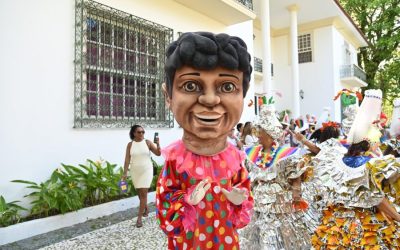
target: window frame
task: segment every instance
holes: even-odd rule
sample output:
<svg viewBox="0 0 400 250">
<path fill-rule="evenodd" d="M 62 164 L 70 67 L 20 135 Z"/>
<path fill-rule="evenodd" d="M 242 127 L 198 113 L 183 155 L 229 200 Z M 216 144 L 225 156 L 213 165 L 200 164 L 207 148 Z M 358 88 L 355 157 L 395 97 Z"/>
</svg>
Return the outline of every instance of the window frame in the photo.
<svg viewBox="0 0 400 250">
<path fill-rule="evenodd" d="M 75 90 L 74 103 L 74 128 L 128 128 L 137 123 L 149 128 L 174 127 L 173 115 L 165 104 L 165 98 L 161 90 L 161 84 L 165 82 L 164 65 L 166 48 L 172 40 L 173 33 L 172 29 L 96 2 L 92 0 L 75 0 L 75 57 L 74 64 L 75 68 L 74 83 Z M 109 26 L 111 34 L 107 43 L 106 32 L 102 33 L 101 27 L 105 27 Z M 93 34 L 91 28 L 92 22 L 97 23 L 96 30 Z M 107 75 L 110 79 L 101 81 L 99 77 Z M 111 51 L 109 55 L 101 57 L 106 50 Z M 137 39 L 130 45 L 128 39 Z M 128 56 L 133 59 L 134 64 L 129 65 L 130 60 Z M 97 58 L 92 62 L 92 56 Z M 115 100 L 118 106 L 115 109 Z M 97 38 L 93 40 L 92 34 Z M 105 62 L 109 59 L 109 65 Z M 128 110 L 133 106 L 134 110 Z M 105 101 L 101 102 L 102 96 Z M 134 105 L 130 104 L 133 99 Z"/>
<path fill-rule="evenodd" d="M 305 63 L 309 63 L 313 62 L 313 37 L 311 33 L 305 33 L 303 34 L 299 34 L 297 38 L 298 46 L 298 63 L 301 64 Z M 304 61 L 302 59 L 302 55 L 306 54 L 309 53 L 312 55 L 308 57 L 311 59 Z M 300 45 L 304 45 L 305 46 L 300 46 Z"/>
</svg>

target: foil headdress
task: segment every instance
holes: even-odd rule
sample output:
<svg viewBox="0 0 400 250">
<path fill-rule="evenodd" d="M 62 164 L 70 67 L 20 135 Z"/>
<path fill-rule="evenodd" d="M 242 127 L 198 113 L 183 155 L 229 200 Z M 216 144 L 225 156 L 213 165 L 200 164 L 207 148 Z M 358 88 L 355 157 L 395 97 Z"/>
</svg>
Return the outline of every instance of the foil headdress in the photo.
<svg viewBox="0 0 400 250">
<path fill-rule="evenodd" d="M 317 123 L 315 127 L 315 129 L 319 129 L 322 128 L 322 123 L 325 123 L 330 121 L 330 107 L 324 107 L 323 111 L 322 112 L 317 121 Z"/>
<path fill-rule="evenodd" d="M 282 137 L 283 133 L 282 125 L 276 115 L 275 108 L 273 104 L 268 104 L 270 105 L 262 105 L 260 108 L 260 112 L 259 119 L 254 125 L 264 130 L 276 141 L 278 140 Z"/>
<path fill-rule="evenodd" d="M 366 91 L 365 90 L 365 95 L 360 107 L 359 108 L 349 133 L 348 136 L 348 142 L 352 144 L 358 143 L 364 140 L 367 140 L 373 143 L 378 142 L 380 138 L 381 134 L 378 127 L 376 122 L 379 118 L 381 112 L 382 98 L 382 91 L 379 89 L 371 89 Z"/>
<path fill-rule="evenodd" d="M 400 98 L 396 98 L 393 103 L 393 110 L 391 123 L 390 128 L 390 133 L 392 137 L 396 137 L 396 136 L 400 135 Z"/>
</svg>

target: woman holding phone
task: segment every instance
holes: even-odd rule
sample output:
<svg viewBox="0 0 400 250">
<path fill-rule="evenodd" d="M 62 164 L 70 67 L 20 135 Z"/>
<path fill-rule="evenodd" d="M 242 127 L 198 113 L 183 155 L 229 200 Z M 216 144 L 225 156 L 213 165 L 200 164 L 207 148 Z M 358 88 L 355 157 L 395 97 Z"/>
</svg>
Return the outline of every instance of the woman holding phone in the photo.
<svg viewBox="0 0 400 250">
<path fill-rule="evenodd" d="M 132 141 L 127 144 L 126 151 L 124 169 L 124 173 L 121 180 L 126 180 L 128 169 L 130 169 L 131 178 L 134 186 L 137 191 L 139 197 L 140 203 L 136 226 L 138 227 L 142 227 L 142 216 L 146 217 L 148 215 L 147 198 L 147 194 L 151 184 L 153 176 L 153 164 L 150 155 L 150 151 L 156 155 L 161 156 L 158 134 L 156 131 L 154 138 L 154 143 L 144 138 L 145 131 L 143 127 L 139 125 L 135 125 L 131 127 L 129 134 Z"/>
</svg>

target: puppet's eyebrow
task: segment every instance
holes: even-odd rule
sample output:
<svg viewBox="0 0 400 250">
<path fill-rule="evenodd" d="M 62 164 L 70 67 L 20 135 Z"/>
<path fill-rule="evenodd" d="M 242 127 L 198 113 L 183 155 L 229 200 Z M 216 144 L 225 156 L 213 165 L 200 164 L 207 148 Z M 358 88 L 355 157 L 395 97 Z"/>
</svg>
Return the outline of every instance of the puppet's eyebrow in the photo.
<svg viewBox="0 0 400 250">
<path fill-rule="evenodd" d="M 233 77 L 239 80 L 240 79 L 236 76 L 231 74 L 219 74 L 219 76 L 223 77 L 224 76 Z"/>
<path fill-rule="evenodd" d="M 196 72 L 191 72 L 193 73 L 186 73 L 179 76 L 180 77 L 186 76 L 187 75 L 191 75 L 200 76 L 200 73 Z"/>
</svg>

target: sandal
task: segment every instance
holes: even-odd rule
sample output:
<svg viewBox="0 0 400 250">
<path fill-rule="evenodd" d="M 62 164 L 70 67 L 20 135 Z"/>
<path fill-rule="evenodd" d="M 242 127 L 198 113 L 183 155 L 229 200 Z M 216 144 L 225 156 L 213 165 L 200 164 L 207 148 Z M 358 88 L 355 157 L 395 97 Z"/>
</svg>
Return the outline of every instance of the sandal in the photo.
<svg viewBox="0 0 400 250">
<path fill-rule="evenodd" d="M 136 227 L 139 228 L 141 228 L 143 225 L 142 221 L 139 222 L 138 220 L 136 223 Z"/>
</svg>

